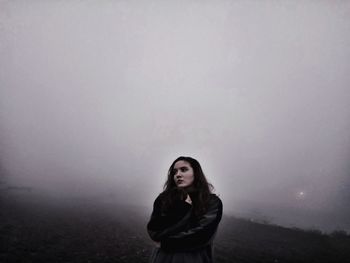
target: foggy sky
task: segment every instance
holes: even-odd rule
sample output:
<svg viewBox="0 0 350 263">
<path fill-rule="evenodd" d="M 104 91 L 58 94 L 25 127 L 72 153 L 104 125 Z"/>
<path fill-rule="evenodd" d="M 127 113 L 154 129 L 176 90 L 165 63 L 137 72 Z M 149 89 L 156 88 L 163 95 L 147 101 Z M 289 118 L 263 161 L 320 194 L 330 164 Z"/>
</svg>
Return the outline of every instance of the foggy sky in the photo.
<svg viewBox="0 0 350 263">
<path fill-rule="evenodd" d="M 8 185 L 30 186 L 38 190 L 57 195 L 122 196 L 124 202 L 138 203 L 150 207 L 165 182 L 167 170 L 173 160 L 180 155 L 192 156 L 200 161 L 209 181 L 213 183 L 224 203 L 225 213 L 261 214 L 273 220 L 283 210 L 280 222 L 291 224 L 307 221 L 306 210 L 315 217 L 323 213 L 334 220 L 308 224 L 326 228 L 335 222 L 340 227 L 350 229 L 350 215 L 347 208 L 350 201 L 349 133 L 350 127 L 350 1 L 99 1 L 0 1 L 0 159 Z"/>
</svg>

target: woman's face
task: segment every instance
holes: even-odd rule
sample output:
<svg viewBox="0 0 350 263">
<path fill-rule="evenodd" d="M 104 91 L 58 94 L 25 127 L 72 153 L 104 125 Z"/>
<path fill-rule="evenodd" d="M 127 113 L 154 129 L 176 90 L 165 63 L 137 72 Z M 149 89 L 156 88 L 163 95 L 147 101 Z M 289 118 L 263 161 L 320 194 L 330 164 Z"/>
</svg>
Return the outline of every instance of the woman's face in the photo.
<svg viewBox="0 0 350 263">
<path fill-rule="evenodd" d="M 179 187 L 184 188 L 188 187 L 193 184 L 194 178 L 194 174 L 193 169 L 189 163 L 185 161 L 181 160 L 175 163 L 173 170 L 175 184 Z"/>
</svg>

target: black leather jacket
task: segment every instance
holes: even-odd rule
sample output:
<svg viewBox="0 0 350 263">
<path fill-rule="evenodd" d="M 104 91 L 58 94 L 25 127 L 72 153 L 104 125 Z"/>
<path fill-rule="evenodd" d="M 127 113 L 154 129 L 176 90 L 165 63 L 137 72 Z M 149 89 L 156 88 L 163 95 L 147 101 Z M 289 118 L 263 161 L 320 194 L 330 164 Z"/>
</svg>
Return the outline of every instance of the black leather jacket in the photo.
<svg viewBox="0 0 350 263">
<path fill-rule="evenodd" d="M 161 243 L 161 249 L 171 252 L 185 251 L 189 251 L 198 249 L 211 247 L 213 239 L 222 216 L 223 206 L 219 197 L 214 194 L 211 194 L 208 207 L 207 212 L 199 218 L 195 217 L 192 207 L 189 203 L 180 200 L 176 203 L 171 211 L 166 214 L 162 213 L 161 208 L 161 201 L 159 195 L 155 200 L 152 214 L 150 220 L 147 225 L 148 232 L 152 240 Z"/>
</svg>

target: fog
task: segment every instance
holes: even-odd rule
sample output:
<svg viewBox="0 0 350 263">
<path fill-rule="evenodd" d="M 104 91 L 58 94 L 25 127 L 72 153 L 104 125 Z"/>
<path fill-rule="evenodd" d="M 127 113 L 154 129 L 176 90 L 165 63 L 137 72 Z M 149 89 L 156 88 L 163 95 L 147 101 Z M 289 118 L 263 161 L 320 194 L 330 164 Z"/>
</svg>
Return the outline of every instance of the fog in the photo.
<svg viewBox="0 0 350 263">
<path fill-rule="evenodd" d="M 278 224 L 327 230 L 342 229 L 350 230 L 350 168 L 349 164 L 350 132 L 350 2 L 346 1 L 92 1 L 0 1 L 0 152 L 2 192 L 12 187 L 31 187 L 33 192 L 58 198 L 87 197 L 143 206 L 150 210 L 154 199 L 162 189 L 169 166 L 176 157 L 183 155 L 198 159 L 207 177 L 224 203 L 224 213 L 252 217 L 259 217 Z"/>
</svg>

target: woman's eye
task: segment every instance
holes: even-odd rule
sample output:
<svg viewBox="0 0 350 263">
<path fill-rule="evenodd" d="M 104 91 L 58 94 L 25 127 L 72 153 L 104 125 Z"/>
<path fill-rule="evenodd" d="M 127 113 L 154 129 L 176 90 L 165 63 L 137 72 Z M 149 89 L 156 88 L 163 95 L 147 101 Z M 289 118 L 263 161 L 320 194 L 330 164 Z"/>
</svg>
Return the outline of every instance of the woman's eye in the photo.
<svg viewBox="0 0 350 263">
<path fill-rule="evenodd" d="M 187 171 L 187 168 L 181 168 L 182 173 L 183 172 Z"/>
</svg>

